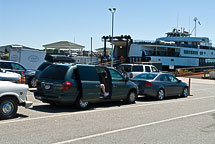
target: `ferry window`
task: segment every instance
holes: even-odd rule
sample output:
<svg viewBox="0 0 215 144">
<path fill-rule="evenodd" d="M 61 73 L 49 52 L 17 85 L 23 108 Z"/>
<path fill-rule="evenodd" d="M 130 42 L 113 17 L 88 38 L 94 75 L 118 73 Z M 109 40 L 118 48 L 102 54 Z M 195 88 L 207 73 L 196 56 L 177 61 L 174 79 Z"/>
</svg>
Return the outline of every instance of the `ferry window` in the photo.
<svg viewBox="0 0 215 144">
<path fill-rule="evenodd" d="M 213 52 L 211 52 L 211 55 L 213 55 Z"/>
<path fill-rule="evenodd" d="M 206 52 L 203 53 L 206 54 Z"/>
</svg>

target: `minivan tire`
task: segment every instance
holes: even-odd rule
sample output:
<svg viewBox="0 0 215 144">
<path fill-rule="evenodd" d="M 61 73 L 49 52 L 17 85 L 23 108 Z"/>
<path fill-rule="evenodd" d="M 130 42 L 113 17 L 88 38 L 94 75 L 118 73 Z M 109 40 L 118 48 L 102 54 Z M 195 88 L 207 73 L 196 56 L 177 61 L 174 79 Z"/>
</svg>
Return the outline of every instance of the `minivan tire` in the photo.
<svg viewBox="0 0 215 144">
<path fill-rule="evenodd" d="M 84 98 L 80 96 L 79 96 L 76 101 L 75 104 L 75 106 L 79 109 L 83 109 L 81 110 L 86 109 L 87 109 L 89 105 L 89 102 L 81 100 Z"/>
<path fill-rule="evenodd" d="M 17 103 L 16 99 L 15 99 L 11 97 L 5 97 L 1 99 L 0 102 L 0 119 L 7 119 L 15 117 L 15 116 L 17 112 L 18 107 L 18 103 Z"/>
<path fill-rule="evenodd" d="M 133 90 L 129 92 L 127 96 L 126 103 L 130 104 L 135 103 L 137 96 L 137 92 Z"/>
</svg>

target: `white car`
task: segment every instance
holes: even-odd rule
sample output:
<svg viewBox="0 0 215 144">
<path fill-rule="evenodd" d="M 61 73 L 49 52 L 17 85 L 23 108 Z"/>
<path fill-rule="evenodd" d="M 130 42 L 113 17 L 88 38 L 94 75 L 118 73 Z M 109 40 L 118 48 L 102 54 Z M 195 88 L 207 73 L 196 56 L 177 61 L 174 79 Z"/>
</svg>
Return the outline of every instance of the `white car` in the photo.
<svg viewBox="0 0 215 144">
<path fill-rule="evenodd" d="M 11 72 L 0 72 L 0 80 L 3 81 L 9 81 L 16 82 L 20 82 L 21 78 L 21 75 L 17 73 Z"/>
<path fill-rule="evenodd" d="M 28 86 L 24 84 L 19 84 L 8 81 L 0 81 L 0 119 L 5 119 L 12 118 L 16 115 L 18 107 L 19 106 L 23 106 L 27 108 L 32 107 L 30 106 L 34 103 L 27 101 L 27 96 Z"/>
<path fill-rule="evenodd" d="M 123 67 L 124 70 L 129 78 L 132 78 L 142 73 L 149 72 L 159 72 L 159 71 L 155 66 L 151 65 L 135 64 L 122 64 L 119 66 Z"/>
</svg>

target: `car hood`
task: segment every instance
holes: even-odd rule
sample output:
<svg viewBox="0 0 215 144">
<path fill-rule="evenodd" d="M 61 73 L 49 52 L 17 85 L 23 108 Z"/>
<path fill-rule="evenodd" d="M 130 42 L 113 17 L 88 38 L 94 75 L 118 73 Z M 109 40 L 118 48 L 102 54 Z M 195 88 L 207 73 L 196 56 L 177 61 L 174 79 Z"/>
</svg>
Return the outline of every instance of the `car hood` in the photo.
<svg viewBox="0 0 215 144">
<path fill-rule="evenodd" d="M 36 70 L 26 70 L 25 75 L 30 76 L 34 76 L 36 72 Z"/>
<path fill-rule="evenodd" d="M 22 75 L 12 72 L 0 72 L 0 80 L 13 81 L 17 81 L 21 76 Z"/>
</svg>

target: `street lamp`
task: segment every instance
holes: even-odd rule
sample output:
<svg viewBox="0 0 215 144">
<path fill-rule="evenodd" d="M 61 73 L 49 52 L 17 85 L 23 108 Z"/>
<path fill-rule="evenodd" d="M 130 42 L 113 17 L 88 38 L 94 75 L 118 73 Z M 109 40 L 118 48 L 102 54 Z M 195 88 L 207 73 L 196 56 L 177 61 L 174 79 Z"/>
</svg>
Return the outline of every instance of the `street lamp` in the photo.
<svg viewBox="0 0 215 144">
<path fill-rule="evenodd" d="M 109 10 L 112 14 L 112 36 L 111 40 L 112 46 L 112 54 L 111 63 L 111 67 L 113 67 L 113 37 L 114 23 L 114 14 L 116 10 L 116 8 L 109 8 Z"/>
</svg>

